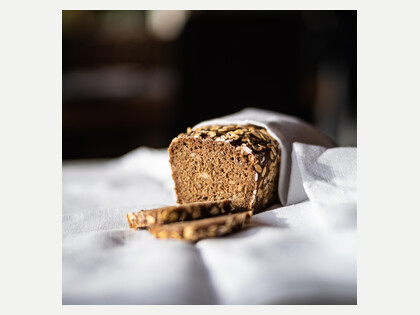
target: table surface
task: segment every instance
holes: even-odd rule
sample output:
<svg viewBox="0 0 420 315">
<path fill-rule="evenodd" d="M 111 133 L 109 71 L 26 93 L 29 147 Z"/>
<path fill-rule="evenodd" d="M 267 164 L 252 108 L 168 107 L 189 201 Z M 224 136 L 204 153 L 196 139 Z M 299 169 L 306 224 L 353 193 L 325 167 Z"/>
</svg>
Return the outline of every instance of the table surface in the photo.
<svg viewBox="0 0 420 315">
<path fill-rule="evenodd" d="M 357 304 L 357 241 L 356 228 L 327 228 L 318 210 L 308 201 L 285 207 L 274 205 L 267 211 L 253 216 L 249 227 L 237 233 L 221 238 L 202 240 L 194 244 L 176 240 L 157 240 L 146 231 L 129 230 L 125 213 L 174 204 L 176 201 L 166 149 L 139 148 L 117 159 L 63 162 L 62 227 L 62 294 L 63 304 Z"/>
</svg>

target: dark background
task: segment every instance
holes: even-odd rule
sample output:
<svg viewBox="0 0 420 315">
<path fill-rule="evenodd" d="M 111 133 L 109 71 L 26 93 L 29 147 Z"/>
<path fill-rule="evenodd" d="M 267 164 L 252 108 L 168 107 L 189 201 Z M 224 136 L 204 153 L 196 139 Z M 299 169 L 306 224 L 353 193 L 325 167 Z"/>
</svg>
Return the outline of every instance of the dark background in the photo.
<svg viewBox="0 0 420 315">
<path fill-rule="evenodd" d="M 63 159 L 106 158 L 119 156 L 139 146 L 166 147 L 174 137 L 200 121 L 235 112 L 247 107 L 259 107 L 297 116 L 317 126 L 342 146 L 357 146 L 356 124 L 357 94 L 356 83 L 357 11 L 63 11 L 63 96 L 62 111 Z"/>
</svg>

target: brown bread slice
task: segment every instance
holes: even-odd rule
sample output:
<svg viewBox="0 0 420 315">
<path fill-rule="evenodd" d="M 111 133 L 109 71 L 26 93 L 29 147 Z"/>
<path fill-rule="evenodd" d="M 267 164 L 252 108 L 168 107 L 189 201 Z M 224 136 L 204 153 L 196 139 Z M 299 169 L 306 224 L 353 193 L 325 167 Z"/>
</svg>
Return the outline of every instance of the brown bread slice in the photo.
<svg viewBox="0 0 420 315">
<path fill-rule="evenodd" d="M 247 211 L 245 212 L 234 213 L 205 219 L 158 225 L 160 224 L 153 225 L 148 227 L 148 230 L 157 238 L 165 239 L 170 238 L 180 239 L 194 242 L 201 239 L 226 235 L 237 231 L 249 224 L 252 215 L 252 211 Z"/>
<path fill-rule="evenodd" d="M 164 224 L 179 221 L 185 221 L 210 217 L 243 209 L 234 207 L 231 200 L 219 200 L 221 201 L 191 203 L 183 205 L 170 206 L 148 210 L 142 210 L 138 212 L 129 213 L 126 215 L 130 228 L 134 229 L 146 227 L 153 224 Z"/>
<path fill-rule="evenodd" d="M 182 204 L 201 201 L 213 201 L 221 199 L 232 199 L 235 206 L 252 210 L 257 213 L 278 199 L 277 189 L 280 163 L 280 150 L 278 142 L 263 128 L 251 125 L 234 125 L 222 126 L 218 125 L 198 128 L 194 130 L 188 128 L 186 133 L 181 134 L 173 139 L 168 149 L 178 203 Z"/>
</svg>

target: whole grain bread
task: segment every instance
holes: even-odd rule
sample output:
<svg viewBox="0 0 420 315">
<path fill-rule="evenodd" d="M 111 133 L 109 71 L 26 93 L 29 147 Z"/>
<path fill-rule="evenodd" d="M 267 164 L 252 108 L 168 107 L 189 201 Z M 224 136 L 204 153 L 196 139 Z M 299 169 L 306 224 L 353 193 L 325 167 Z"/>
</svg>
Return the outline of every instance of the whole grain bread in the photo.
<svg viewBox="0 0 420 315">
<path fill-rule="evenodd" d="M 234 213 L 204 219 L 189 221 L 166 224 L 157 224 L 149 226 L 148 229 L 151 233 L 151 234 L 157 238 L 173 238 L 195 242 L 201 239 L 226 235 L 237 231 L 245 227 L 250 221 L 252 215 L 252 211 L 248 211 L 244 212 Z"/>
<path fill-rule="evenodd" d="M 178 204 L 207 201 L 215 201 L 227 199 L 231 199 L 234 206 L 251 210 L 255 213 L 259 212 L 278 199 L 277 189 L 281 154 L 279 144 L 264 128 L 252 125 L 230 125 L 224 126 L 214 125 L 194 129 L 188 128 L 186 133 L 182 133 L 173 139 L 168 149 L 177 199 Z"/>
<path fill-rule="evenodd" d="M 145 228 L 154 224 L 164 224 L 182 221 L 187 221 L 221 215 L 243 210 L 243 209 L 233 206 L 232 201 L 230 200 L 223 200 L 219 201 L 199 202 L 180 205 L 169 206 L 147 210 L 142 210 L 138 212 L 131 212 L 126 215 L 130 228 L 134 229 L 141 228 Z"/>
</svg>

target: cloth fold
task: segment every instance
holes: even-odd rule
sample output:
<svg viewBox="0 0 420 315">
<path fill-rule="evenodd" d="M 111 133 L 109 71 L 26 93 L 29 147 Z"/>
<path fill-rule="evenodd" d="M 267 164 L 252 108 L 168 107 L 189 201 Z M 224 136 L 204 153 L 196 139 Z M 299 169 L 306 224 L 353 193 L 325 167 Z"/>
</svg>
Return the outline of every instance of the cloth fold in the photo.
<svg viewBox="0 0 420 315">
<path fill-rule="evenodd" d="M 270 135 L 276 139 L 279 143 L 281 151 L 281 161 L 278 191 L 280 202 L 284 205 L 290 205 L 307 199 L 305 192 L 302 188 L 302 182 L 300 176 L 291 176 L 292 160 L 292 146 L 294 142 L 317 145 L 329 148 L 334 146 L 333 142 L 329 138 L 314 127 L 298 118 L 266 110 L 254 108 L 247 108 L 239 112 L 214 119 L 204 121 L 194 126 L 193 129 L 203 126 L 217 124 L 221 125 L 234 124 L 252 124 L 266 128 Z"/>
<path fill-rule="evenodd" d="M 293 164 L 291 172 L 295 177 L 300 176 L 303 188 L 308 197 L 322 215 L 327 227 L 355 227 L 357 219 L 356 215 L 357 209 L 357 148 L 341 147 L 327 149 L 321 146 L 307 145 L 299 143 L 293 143 L 292 159 L 297 162 Z"/>
</svg>

